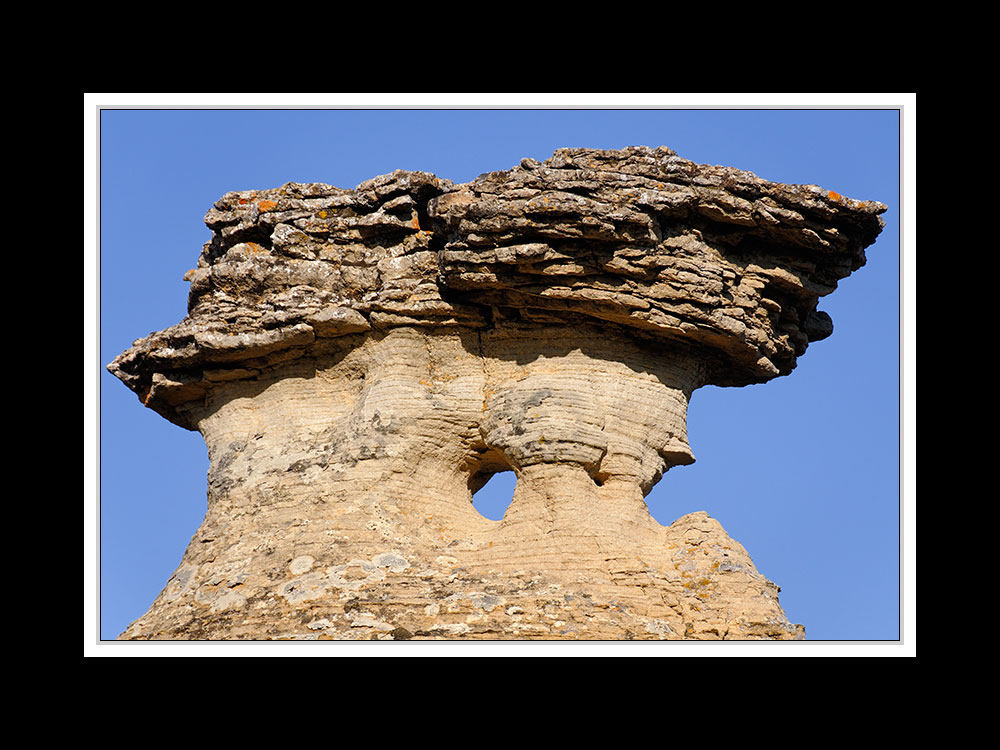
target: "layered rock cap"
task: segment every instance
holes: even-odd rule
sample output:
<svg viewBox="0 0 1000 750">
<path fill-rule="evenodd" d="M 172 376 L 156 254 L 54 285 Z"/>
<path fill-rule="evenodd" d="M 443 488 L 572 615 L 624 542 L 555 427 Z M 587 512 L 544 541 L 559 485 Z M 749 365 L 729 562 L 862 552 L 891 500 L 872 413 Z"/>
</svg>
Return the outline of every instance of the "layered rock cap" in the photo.
<svg viewBox="0 0 1000 750">
<path fill-rule="evenodd" d="M 176 325 L 140 340 L 108 366 L 145 404 L 176 424 L 203 433 L 210 457 L 207 515 L 179 567 L 151 609 L 122 636 L 130 638 L 802 638 L 777 604 L 777 591 L 715 520 L 700 512 L 663 527 L 650 517 L 642 498 L 666 470 L 695 460 L 686 435 L 686 402 L 701 385 L 742 386 L 789 374 L 809 344 L 832 334 L 832 320 L 816 304 L 858 267 L 883 226 L 884 204 L 851 199 L 815 185 L 779 185 L 738 169 L 694 164 L 665 147 L 615 150 L 569 149 L 458 185 L 425 172 L 397 171 L 346 189 L 312 183 L 226 193 L 204 217 L 213 234 L 191 272 L 187 317 Z M 502 521 L 486 520 L 472 508 L 472 494 L 498 471 L 515 471 L 518 489 Z"/>
<path fill-rule="evenodd" d="M 353 190 L 312 183 L 288 183 L 277 189 L 227 192 L 204 217 L 213 237 L 186 278 L 191 282 L 187 316 L 181 323 L 138 341 L 108 367 L 153 410 L 191 430 L 184 404 L 200 401 L 221 381 L 256 377 L 262 370 L 321 347 L 330 338 L 401 326 L 487 328 L 499 320 L 557 323 L 594 322 L 658 345 L 691 347 L 706 362 L 705 384 L 739 387 L 790 373 L 810 342 L 830 336 L 834 325 L 816 303 L 865 262 L 865 251 L 882 231 L 884 204 L 855 200 L 815 185 L 779 185 L 738 169 L 695 164 L 667 148 L 632 147 L 623 150 L 561 149 L 543 163 L 524 158 L 519 166 L 459 185 L 425 172 L 398 171 L 364 182 Z"/>
</svg>

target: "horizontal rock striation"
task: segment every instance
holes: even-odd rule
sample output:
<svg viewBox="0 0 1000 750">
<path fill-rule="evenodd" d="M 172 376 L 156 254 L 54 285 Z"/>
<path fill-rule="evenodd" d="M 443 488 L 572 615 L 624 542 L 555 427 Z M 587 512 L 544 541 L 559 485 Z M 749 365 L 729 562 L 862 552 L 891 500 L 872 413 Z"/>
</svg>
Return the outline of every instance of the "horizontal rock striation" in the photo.
<svg viewBox="0 0 1000 750">
<path fill-rule="evenodd" d="M 803 629 L 786 621 L 772 585 L 714 520 L 697 513 L 664 528 L 650 517 L 642 498 L 669 467 L 694 461 L 686 435 L 686 407 L 692 391 L 705 384 L 743 386 L 790 373 L 809 343 L 831 335 L 832 322 L 816 303 L 865 262 L 864 251 L 881 231 L 883 204 L 856 201 L 817 187 L 774 184 L 737 169 L 693 164 L 665 148 L 561 149 L 543 163 L 532 160 L 459 186 L 428 173 L 397 171 L 349 189 L 293 182 L 272 190 L 228 192 L 205 216 L 213 235 L 187 279 L 191 282 L 186 319 L 140 340 L 108 366 L 144 403 L 174 423 L 204 434 L 210 455 L 207 516 L 162 595 L 124 638 L 799 638 Z M 472 508 L 471 497 L 494 472 L 517 474 L 515 497 L 502 522 L 485 519 Z"/>
</svg>

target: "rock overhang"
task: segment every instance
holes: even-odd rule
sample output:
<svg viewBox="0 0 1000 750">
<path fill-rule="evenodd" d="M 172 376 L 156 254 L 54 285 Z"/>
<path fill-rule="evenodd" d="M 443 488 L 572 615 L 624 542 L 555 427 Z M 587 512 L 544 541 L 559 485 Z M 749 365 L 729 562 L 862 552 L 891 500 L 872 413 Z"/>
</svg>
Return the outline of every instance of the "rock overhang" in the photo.
<svg viewBox="0 0 1000 750">
<path fill-rule="evenodd" d="M 178 324 L 140 340 L 108 366 L 148 406 L 175 423 L 193 430 L 185 410 L 227 382 L 250 380 L 299 358 L 346 347 L 401 326 L 432 332 L 489 329 L 501 324 L 534 328 L 577 324 L 602 327 L 670 355 L 678 350 L 703 362 L 705 384 L 739 387 L 790 373 L 808 345 L 831 334 L 833 321 L 816 306 L 842 279 L 865 264 L 865 250 L 880 234 L 885 204 L 851 199 L 815 185 L 784 185 L 737 169 L 696 164 L 665 148 L 632 147 L 620 150 L 560 149 L 546 162 L 524 159 L 515 167 L 459 185 L 429 173 L 399 170 L 364 182 L 352 190 L 318 183 L 288 183 L 276 189 L 226 193 L 204 216 L 213 236 L 190 272 L 188 315 Z"/>
</svg>

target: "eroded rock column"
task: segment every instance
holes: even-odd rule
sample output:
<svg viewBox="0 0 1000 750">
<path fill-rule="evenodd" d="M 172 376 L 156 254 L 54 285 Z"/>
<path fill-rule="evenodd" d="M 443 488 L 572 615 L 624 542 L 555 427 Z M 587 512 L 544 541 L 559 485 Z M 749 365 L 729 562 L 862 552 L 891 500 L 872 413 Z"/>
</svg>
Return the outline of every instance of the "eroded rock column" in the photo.
<svg viewBox="0 0 1000 750">
<path fill-rule="evenodd" d="M 279 189 L 227 194 L 205 218 L 214 232 L 190 278 L 189 315 L 178 325 L 143 339 L 108 366 L 150 408 L 205 437 L 210 459 L 206 517 L 160 597 L 121 637 L 154 639 L 665 638 L 800 638 L 803 628 L 788 622 L 777 600 L 777 587 L 758 573 L 745 550 L 705 513 L 691 514 L 664 528 L 650 516 L 643 498 L 667 469 L 695 460 L 686 435 L 687 400 L 701 384 L 742 385 L 789 373 L 808 344 L 833 330 L 816 301 L 865 260 L 862 250 L 878 234 L 881 204 L 856 202 L 812 186 L 778 186 L 737 170 L 693 165 L 665 149 L 634 148 L 618 152 L 570 150 L 459 186 L 425 173 L 396 172 L 349 189 L 291 183 Z M 518 482 L 511 505 L 500 522 L 483 518 L 472 505 L 472 494 L 498 471 L 514 471 Z"/>
</svg>

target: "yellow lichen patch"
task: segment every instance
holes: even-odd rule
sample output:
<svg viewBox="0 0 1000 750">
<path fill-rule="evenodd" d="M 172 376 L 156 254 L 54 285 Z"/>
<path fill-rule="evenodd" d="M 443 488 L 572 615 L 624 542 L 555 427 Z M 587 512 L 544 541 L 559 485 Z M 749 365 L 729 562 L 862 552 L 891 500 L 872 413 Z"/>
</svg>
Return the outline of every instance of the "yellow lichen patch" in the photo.
<svg viewBox="0 0 1000 750">
<path fill-rule="evenodd" d="M 828 198 L 834 201 L 838 201 L 838 202 L 842 200 L 842 196 L 834 191 L 830 190 L 828 193 Z"/>
<path fill-rule="evenodd" d="M 318 214 L 319 218 L 324 219 L 328 216 L 326 211 L 320 211 Z"/>
<path fill-rule="evenodd" d="M 417 230 L 420 231 L 418 216 L 416 212 L 413 212 L 411 222 L 412 227 Z"/>
<path fill-rule="evenodd" d="M 258 211 L 262 213 L 264 212 L 273 211 L 278 205 L 276 201 L 268 200 L 261 200 L 257 205 Z"/>
<path fill-rule="evenodd" d="M 255 253 L 264 253 L 268 252 L 266 248 L 254 242 L 250 242 L 246 243 L 248 252 Z"/>
</svg>

